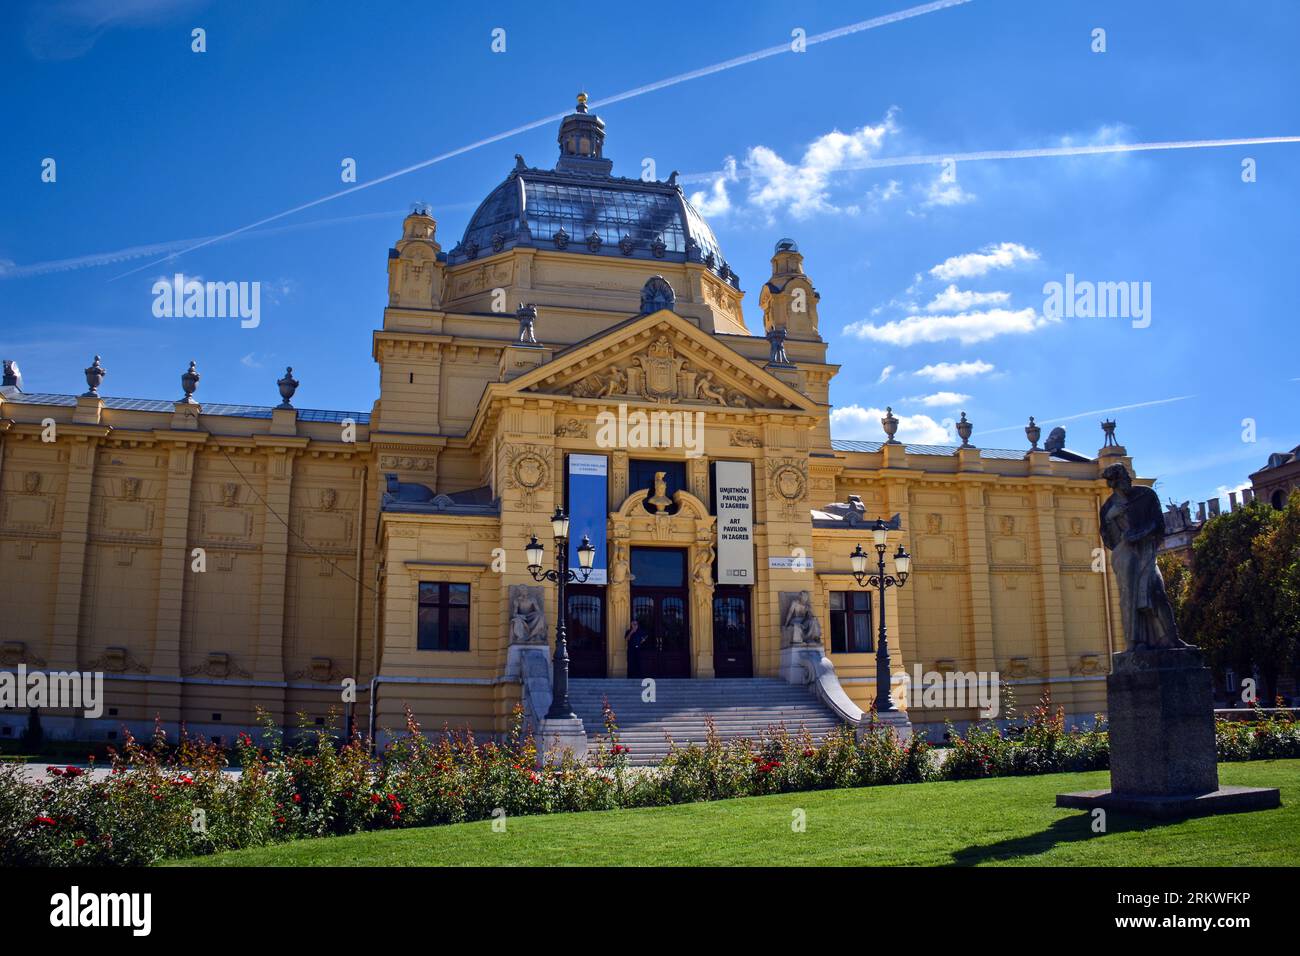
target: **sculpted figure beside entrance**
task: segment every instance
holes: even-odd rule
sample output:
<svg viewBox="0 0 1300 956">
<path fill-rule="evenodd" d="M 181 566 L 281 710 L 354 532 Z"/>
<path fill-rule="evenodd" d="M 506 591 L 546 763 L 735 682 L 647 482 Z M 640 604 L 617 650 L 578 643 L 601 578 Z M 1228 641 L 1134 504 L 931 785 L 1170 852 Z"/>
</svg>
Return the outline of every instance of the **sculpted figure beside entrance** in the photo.
<svg viewBox="0 0 1300 956">
<path fill-rule="evenodd" d="M 811 644 L 820 644 L 822 639 L 822 631 L 820 623 L 812 607 L 810 591 L 805 590 L 796 592 L 780 592 L 780 598 L 783 644 L 788 645 Z"/>
<path fill-rule="evenodd" d="M 512 644 L 546 643 L 546 622 L 542 602 L 542 590 L 539 586 L 515 584 L 509 588 L 510 608 L 510 622 L 509 626 L 510 640 Z"/>
</svg>

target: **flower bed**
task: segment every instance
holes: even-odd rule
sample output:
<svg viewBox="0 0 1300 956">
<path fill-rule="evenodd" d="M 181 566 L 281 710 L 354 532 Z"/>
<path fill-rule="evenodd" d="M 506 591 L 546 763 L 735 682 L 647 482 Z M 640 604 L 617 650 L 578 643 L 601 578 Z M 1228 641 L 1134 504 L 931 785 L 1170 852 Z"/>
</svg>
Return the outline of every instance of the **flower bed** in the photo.
<svg viewBox="0 0 1300 956">
<path fill-rule="evenodd" d="M 613 713 L 606 708 L 606 733 L 585 764 L 565 756 L 540 755 L 517 710 L 512 730 L 502 742 L 477 742 L 471 734 L 446 733 L 430 740 L 408 714 L 407 730 L 376 755 L 361 737 L 340 744 L 324 729 L 304 730 L 291 745 L 269 723 L 258 736 L 240 734 L 236 754 L 242 773 L 226 773 L 227 754 L 209 742 L 188 737 L 171 747 L 159 730 L 148 747 L 129 737 L 121 751 L 111 753 L 111 773 L 93 776 L 78 768 L 52 769 L 48 781 L 28 780 L 19 766 L 0 764 L 0 865 L 136 865 L 294 839 L 543 813 L 652 806 L 797 791 L 1106 768 L 1109 753 L 1106 730 L 1066 731 L 1062 712 L 1045 699 L 1023 722 L 1001 732 L 990 724 L 974 726 L 965 737 L 950 732 L 951 746 L 942 764 L 922 734 L 904 743 L 888 728 L 855 735 L 848 727 L 816 743 L 808 735 L 776 731 L 757 740 L 723 742 L 711 731 L 705 743 L 675 747 L 657 768 L 631 770 Z M 1247 724 L 1221 722 L 1217 724 L 1220 760 L 1300 757 L 1300 724 L 1283 715 Z"/>
</svg>

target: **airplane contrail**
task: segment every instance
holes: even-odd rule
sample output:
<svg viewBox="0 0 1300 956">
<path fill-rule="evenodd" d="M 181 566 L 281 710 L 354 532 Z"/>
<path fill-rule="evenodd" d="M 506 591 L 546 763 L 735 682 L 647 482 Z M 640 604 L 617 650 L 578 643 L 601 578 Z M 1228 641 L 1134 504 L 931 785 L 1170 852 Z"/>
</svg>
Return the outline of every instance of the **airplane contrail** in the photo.
<svg viewBox="0 0 1300 956">
<path fill-rule="evenodd" d="M 962 153 L 948 153 L 885 157 L 852 162 L 839 167 L 837 171 L 929 165 L 936 165 L 948 162 L 966 162 L 1107 154 L 1167 150 L 1194 149 L 1291 143 L 1300 142 L 1300 136 L 1270 136 L 1264 137 L 1213 139 L 1094 145 L 1047 147 L 1005 150 L 987 150 Z M 679 181 L 686 183 L 707 183 L 724 176 L 731 180 L 749 177 L 750 172 L 742 167 L 734 170 L 723 170 L 679 176 Z"/>
<path fill-rule="evenodd" d="M 1067 422 L 1098 415 L 1124 411 L 1179 402 L 1195 398 L 1195 394 L 1180 396 L 1082 412 L 1064 416 L 1036 416 L 1040 421 L 1052 423 Z M 1017 430 L 1025 426 L 1019 425 L 1013 425 L 989 429 L 981 429 L 980 434 L 985 435 Z"/>
<path fill-rule="evenodd" d="M 206 238 L 186 248 L 116 276 L 113 281 L 150 268 L 185 254 L 232 237 L 305 210 L 420 170 L 482 147 L 563 119 L 567 112 L 549 115 L 442 153 L 375 178 L 298 205 L 222 234 Z M 783 53 L 793 52 L 792 44 L 787 42 L 631 89 L 591 102 L 592 108 L 609 105 Z M 935 1 L 830 30 L 805 38 L 806 45 L 816 44 L 969 3 L 974 0 L 933 0 Z"/>
<path fill-rule="evenodd" d="M 24 278 L 114 264 L 185 248 L 214 237 L 192 237 L 123 248 L 112 251 L 21 265 L 7 265 L 0 262 L 0 280 Z M 270 228 L 255 233 L 260 237 L 375 219 L 387 219 L 403 213 L 405 209 L 395 209 L 317 220 Z M 457 203 L 438 206 L 442 210 L 474 207 L 473 203 Z"/>
</svg>

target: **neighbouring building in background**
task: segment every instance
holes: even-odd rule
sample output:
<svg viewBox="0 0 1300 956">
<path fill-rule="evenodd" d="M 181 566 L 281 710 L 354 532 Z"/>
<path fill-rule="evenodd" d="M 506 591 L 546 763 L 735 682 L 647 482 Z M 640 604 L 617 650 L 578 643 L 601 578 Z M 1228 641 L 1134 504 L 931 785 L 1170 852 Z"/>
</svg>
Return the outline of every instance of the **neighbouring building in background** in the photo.
<svg viewBox="0 0 1300 956">
<path fill-rule="evenodd" d="M 1255 496 L 1279 510 L 1283 509 L 1291 492 L 1300 489 L 1300 445 L 1287 452 L 1277 452 L 1269 456 L 1267 464 L 1258 471 L 1249 476 Z"/>
<path fill-rule="evenodd" d="M 46 734 L 101 741 L 154 721 L 221 737 L 253 725 L 255 707 L 292 726 L 299 711 L 318 724 L 341 705 L 361 729 L 401 729 L 408 704 L 424 727 L 504 733 L 516 705 L 537 719 L 550 701 L 556 588 L 529 575 L 523 549 L 533 533 L 552 552 L 551 513 L 568 508 L 574 546 L 585 533 L 598 550 L 592 579 L 567 591 L 573 695 L 587 733 L 600 732 L 599 699 L 631 688 L 625 630 L 634 618 L 652 638 L 639 652 L 641 677 L 660 681 L 660 699 L 707 712 L 741 711 L 755 732 L 817 714 L 856 724 L 876 696 L 877 596 L 851 576 L 850 554 L 885 520 L 890 554 L 902 543 L 913 553 L 912 577 L 886 601 L 894 694 L 917 728 L 977 719 L 974 697 L 965 705 L 908 706 L 910 674 L 976 672 L 1011 685 L 1023 709 L 1046 691 L 1075 718 L 1103 712 L 1110 655 L 1125 646 L 1097 522 L 1107 465 L 1132 462 L 1106 422 L 1104 446 L 1092 456 L 1067 450 L 1060 427 L 1042 444 L 1032 418 L 1022 448 L 979 448 L 963 414 L 958 445 L 903 444 L 887 411 L 881 441 L 832 439 L 828 389 L 837 372 L 818 327 L 819 297 L 794 241 L 777 242 L 758 300 L 762 332 L 745 324 L 740 283 L 714 234 L 676 182 L 616 177 L 603 151 L 605 125 L 581 102 L 559 127 L 560 158 L 551 169 L 516 163 L 447 251 L 428 208 L 416 207 L 387 256 L 387 303 L 372 342 L 379 396 L 369 412 L 297 409 L 292 369 L 280 380 L 278 405 L 202 403 L 193 364 L 177 400 L 101 397 L 112 356 L 89 366 L 84 395 L 31 391 L 10 362 L 0 397 L 0 669 L 103 671 L 109 699 L 98 721 L 58 709 L 41 715 Z M 17 737 L 28 715 L 0 710 L 0 733 Z M 637 719 L 635 697 L 619 724 Z"/>
<path fill-rule="evenodd" d="M 1175 553 L 1184 564 L 1191 565 L 1193 544 L 1207 520 L 1221 514 L 1221 499 L 1217 496 L 1197 503 L 1197 512 L 1193 515 L 1189 500 L 1177 505 L 1173 500 L 1168 502 L 1164 513 L 1165 537 L 1159 549 L 1159 553 Z M 1228 511 L 1233 512 L 1252 503 L 1255 499 L 1255 493 L 1250 487 L 1228 492 Z"/>
</svg>

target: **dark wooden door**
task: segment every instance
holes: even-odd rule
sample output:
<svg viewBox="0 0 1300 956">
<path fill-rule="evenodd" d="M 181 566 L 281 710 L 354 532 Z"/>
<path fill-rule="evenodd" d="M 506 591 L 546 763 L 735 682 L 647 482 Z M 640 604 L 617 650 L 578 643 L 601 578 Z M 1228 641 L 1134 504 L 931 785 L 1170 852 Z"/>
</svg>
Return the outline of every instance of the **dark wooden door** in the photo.
<svg viewBox="0 0 1300 956">
<path fill-rule="evenodd" d="M 753 675 L 750 609 L 750 589 L 745 587 L 720 586 L 715 588 L 712 605 L 713 622 L 714 670 L 717 678 L 747 678 Z"/>
<path fill-rule="evenodd" d="M 598 586 L 586 585 L 569 585 L 566 589 L 567 614 L 566 631 L 571 676 L 577 678 L 603 678 L 607 675 L 606 624 L 604 589 Z"/>
<path fill-rule="evenodd" d="M 681 588 L 634 588 L 632 590 L 632 613 L 639 624 L 640 631 L 647 635 L 639 653 L 639 677 L 668 678 L 684 678 L 690 676 L 689 610 L 686 590 Z"/>
</svg>

